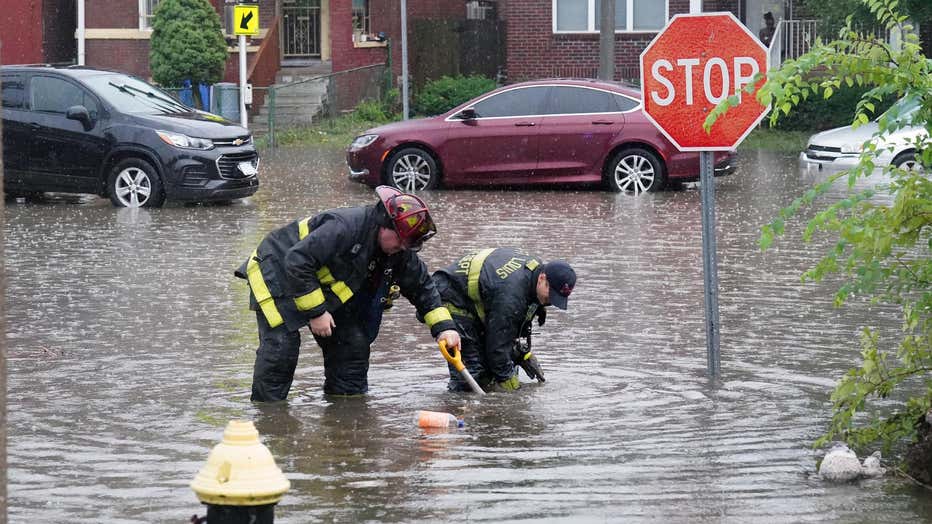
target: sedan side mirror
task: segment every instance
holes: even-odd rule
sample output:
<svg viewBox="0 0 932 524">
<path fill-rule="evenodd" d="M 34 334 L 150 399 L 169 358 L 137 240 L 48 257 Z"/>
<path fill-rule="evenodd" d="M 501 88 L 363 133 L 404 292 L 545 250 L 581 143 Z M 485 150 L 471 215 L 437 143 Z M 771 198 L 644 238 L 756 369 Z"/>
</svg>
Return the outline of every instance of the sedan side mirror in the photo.
<svg viewBox="0 0 932 524">
<path fill-rule="evenodd" d="M 477 118 L 477 114 L 474 108 L 468 107 L 459 112 L 457 116 L 461 119 L 466 120 L 472 120 Z"/>
<path fill-rule="evenodd" d="M 66 115 L 67 119 L 75 120 L 81 122 L 85 131 L 88 131 L 93 128 L 94 124 L 89 112 L 85 106 L 81 105 L 76 105 L 68 108 Z"/>
</svg>

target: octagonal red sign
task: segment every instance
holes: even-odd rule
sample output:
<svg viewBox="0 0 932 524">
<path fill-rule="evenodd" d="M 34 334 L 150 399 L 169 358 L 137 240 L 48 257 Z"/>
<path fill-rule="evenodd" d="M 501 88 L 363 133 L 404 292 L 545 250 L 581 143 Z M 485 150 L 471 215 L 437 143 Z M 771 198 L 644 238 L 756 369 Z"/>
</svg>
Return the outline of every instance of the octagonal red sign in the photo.
<svg viewBox="0 0 932 524">
<path fill-rule="evenodd" d="M 742 93 L 739 105 L 730 109 L 711 127 L 711 134 L 701 128 L 709 112 L 724 99 L 739 92 L 758 73 L 766 73 L 769 66 L 769 56 L 766 48 L 732 13 L 678 14 L 672 18 L 664 30 L 656 36 L 640 55 L 642 101 L 644 114 L 682 151 L 705 151 L 728 150 L 735 148 L 768 112 L 769 108 L 759 103 L 752 94 Z M 762 78 L 757 82 L 755 91 L 765 82 Z"/>
</svg>

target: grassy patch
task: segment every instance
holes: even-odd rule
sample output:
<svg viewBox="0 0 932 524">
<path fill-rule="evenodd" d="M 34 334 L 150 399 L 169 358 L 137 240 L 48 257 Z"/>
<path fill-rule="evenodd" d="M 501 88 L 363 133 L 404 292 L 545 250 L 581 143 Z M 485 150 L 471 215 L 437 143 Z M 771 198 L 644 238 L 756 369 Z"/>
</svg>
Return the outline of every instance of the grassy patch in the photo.
<svg viewBox="0 0 932 524">
<path fill-rule="evenodd" d="M 349 146 L 353 139 L 367 129 L 393 121 L 401 120 L 400 115 L 396 115 L 392 118 L 381 121 L 364 118 L 354 112 L 339 117 L 322 120 L 318 123 L 311 126 L 298 128 L 290 128 L 276 131 L 276 138 L 278 145 L 329 145 L 334 147 L 345 148 Z M 268 147 L 268 135 L 256 139 L 258 147 Z"/>
<path fill-rule="evenodd" d="M 739 146 L 738 150 L 764 150 L 791 153 L 798 153 L 805 149 L 809 136 L 811 136 L 812 132 L 796 131 L 788 131 L 773 129 L 762 127 L 754 130 Z"/>
</svg>

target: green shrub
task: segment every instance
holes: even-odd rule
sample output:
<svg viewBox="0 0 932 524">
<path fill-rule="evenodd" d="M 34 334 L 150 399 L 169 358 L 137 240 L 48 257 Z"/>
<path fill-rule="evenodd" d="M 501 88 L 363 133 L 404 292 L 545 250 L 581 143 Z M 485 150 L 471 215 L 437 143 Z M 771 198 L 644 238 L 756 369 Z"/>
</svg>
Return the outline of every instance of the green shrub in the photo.
<svg viewBox="0 0 932 524">
<path fill-rule="evenodd" d="M 150 41 L 150 67 L 153 78 L 158 84 L 168 87 L 180 87 L 185 80 L 190 80 L 192 85 L 216 83 L 222 78 L 228 53 L 218 13 L 207 0 L 162 0 L 155 10 L 152 24 L 153 29 Z M 201 105 L 199 89 L 193 89 L 196 104 Z"/>
<path fill-rule="evenodd" d="M 834 93 L 830 98 L 826 99 L 822 96 L 810 96 L 799 103 L 789 115 L 782 116 L 774 128 L 787 131 L 819 131 L 836 127 L 851 125 L 855 116 L 855 107 L 863 95 L 868 91 L 870 87 L 843 87 Z M 878 105 L 874 116 L 878 116 L 896 100 L 892 98 Z"/>
<path fill-rule="evenodd" d="M 465 77 L 461 76 L 454 77 L 444 76 L 437 80 L 428 82 L 417 94 L 414 101 L 414 109 L 416 113 L 424 115 L 437 115 L 445 112 L 473 98 L 489 91 L 496 87 L 494 80 L 478 75 Z"/>
<path fill-rule="evenodd" d="M 354 111 L 354 116 L 360 120 L 374 122 L 387 122 L 390 118 L 381 102 L 370 100 L 365 100 L 357 105 Z"/>
</svg>

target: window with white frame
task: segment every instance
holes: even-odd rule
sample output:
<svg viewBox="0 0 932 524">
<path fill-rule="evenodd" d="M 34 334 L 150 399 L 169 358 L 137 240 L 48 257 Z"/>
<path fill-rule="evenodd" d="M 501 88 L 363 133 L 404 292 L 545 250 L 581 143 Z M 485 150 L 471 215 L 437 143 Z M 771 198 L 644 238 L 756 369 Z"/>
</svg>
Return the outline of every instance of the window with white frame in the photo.
<svg viewBox="0 0 932 524">
<path fill-rule="evenodd" d="M 152 29 L 152 20 L 154 16 L 154 12 L 159 0 L 139 0 L 139 29 Z"/>
<path fill-rule="evenodd" d="M 352 20 L 354 32 L 370 33 L 371 29 L 370 24 L 370 17 L 369 0 L 352 0 Z"/>
<path fill-rule="evenodd" d="M 615 32 L 655 32 L 661 30 L 665 25 L 668 18 L 669 0 L 615 0 Z M 599 32 L 600 28 L 601 8 L 601 0 L 553 0 L 553 32 L 558 33 L 576 33 Z"/>
</svg>

